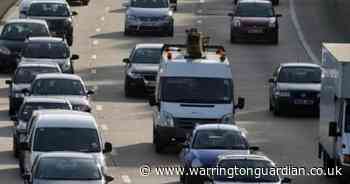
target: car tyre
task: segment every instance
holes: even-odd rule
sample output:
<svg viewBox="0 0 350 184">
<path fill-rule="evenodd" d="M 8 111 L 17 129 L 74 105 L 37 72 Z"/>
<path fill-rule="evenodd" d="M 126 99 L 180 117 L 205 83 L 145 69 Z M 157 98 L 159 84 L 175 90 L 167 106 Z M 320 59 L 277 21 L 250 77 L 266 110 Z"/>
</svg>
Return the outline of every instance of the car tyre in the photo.
<svg viewBox="0 0 350 184">
<path fill-rule="evenodd" d="M 73 44 L 73 37 L 74 36 L 71 35 L 67 36 L 67 44 L 70 46 L 74 45 Z"/>
<path fill-rule="evenodd" d="M 163 149 L 164 149 L 164 145 L 159 138 L 158 134 L 154 131 L 153 136 L 153 142 L 155 150 L 155 152 L 159 154 L 162 153 Z"/>
<path fill-rule="evenodd" d="M 231 44 L 236 43 L 236 39 L 232 32 L 232 31 L 231 29 L 230 39 L 230 43 L 233 43 Z"/>
<path fill-rule="evenodd" d="M 133 92 L 129 86 L 127 82 L 125 82 L 124 89 L 125 98 L 126 97 L 132 97 L 134 95 Z"/>
<path fill-rule="evenodd" d="M 273 107 L 272 102 L 270 97 L 269 102 L 269 111 L 272 112 L 274 108 Z"/>
<path fill-rule="evenodd" d="M 9 116 L 14 116 L 15 115 L 15 108 L 13 107 L 13 105 L 11 105 L 9 106 L 9 112 L 8 113 L 9 113 Z M 10 103 L 11 104 L 11 103 Z"/>
<path fill-rule="evenodd" d="M 279 39 L 278 28 L 273 34 L 272 38 L 271 39 L 271 43 L 277 45 L 279 43 Z"/>
<path fill-rule="evenodd" d="M 124 31 L 124 36 L 128 36 L 131 35 L 131 31 L 130 33 L 129 29 L 125 28 Z"/>
<path fill-rule="evenodd" d="M 174 36 L 174 25 L 173 20 L 172 22 L 167 29 L 167 36 L 172 37 Z"/>
<path fill-rule="evenodd" d="M 17 147 L 17 140 L 14 136 L 13 139 L 13 154 L 15 158 L 18 158 L 19 156 L 19 151 Z"/>
<path fill-rule="evenodd" d="M 276 103 L 275 103 L 273 107 L 273 113 L 275 116 L 279 116 L 281 113 L 281 107 L 277 106 Z"/>
<path fill-rule="evenodd" d="M 334 163 L 332 159 L 331 160 L 326 152 L 323 152 L 323 168 L 326 172 L 326 175 L 327 177 L 331 177 L 332 176 L 327 174 L 327 170 L 329 170 L 329 169 L 334 167 Z"/>
</svg>

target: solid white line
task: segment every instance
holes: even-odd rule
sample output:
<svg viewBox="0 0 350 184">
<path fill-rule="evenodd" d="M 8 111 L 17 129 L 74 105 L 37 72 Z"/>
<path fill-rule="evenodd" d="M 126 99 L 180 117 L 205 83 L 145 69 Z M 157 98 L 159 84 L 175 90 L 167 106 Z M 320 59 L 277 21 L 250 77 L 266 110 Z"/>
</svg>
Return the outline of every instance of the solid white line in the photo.
<svg viewBox="0 0 350 184">
<path fill-rule="evenodd" d="M 297 32 L 298 36 L 299 39 L 302 44 L 302 45 L 306 51 L 308 55 L 311 59 L 313 63 L 320 63 L 320 62 L 312 50 L 310 46 L 307 42 L 303 33 L 298 19 L 296 15 L 294 0 L 289 0 L 290 4 L 290 9 L 292 21 Z"/>
<path fill-rule="evenodd" d="M 197 23 L 200 24 L 202 23 L 202 20 L 197 20 Z"/>
<path fill-rule="evenodd" d="M 131 181 L 128 175 L 122 175 L 121 177 L 124 183 L 131 183 Z"/>
<path fill-rule="evenodd" d="M 95 54 L 91 56 L 91 59 L 96 60 L 97 59 L 97 55 Z"/>
<path fill-rule="evenodd" d="M 99 41 L 97 40 L 93 40 L 93 45 L 98 45 L 99 43 Z"/>
<path fill-rule="evenodd" d="M 108 126 L 105 124 L 104 124 L 100 125 L 100 126 L 103 131 L 107 131 L 108 130 Z"/>
<path fill-rule="evenodd" d="M 105 21 L 105 17 L 103 15 L 100 19 L 101 21 Z"/>
</svg>

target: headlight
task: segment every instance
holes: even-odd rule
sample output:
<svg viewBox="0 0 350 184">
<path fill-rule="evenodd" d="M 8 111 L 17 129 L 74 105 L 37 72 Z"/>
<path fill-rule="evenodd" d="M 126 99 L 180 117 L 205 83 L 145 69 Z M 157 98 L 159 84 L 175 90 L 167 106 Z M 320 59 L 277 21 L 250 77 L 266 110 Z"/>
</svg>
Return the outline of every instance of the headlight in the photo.
<svg viewBox="0 0 350 184">
<path fill-rule="evenodd" d="M 174 125 L 174 121 L 173 116 L 169 113 L 165 111 L 162 111 L 160 116 L 160 120 L 159 122 L 160 126 L 173 127 Z"/>
<path fill-rule="evenodd" d="M 203 166 L 203 165 L 199 159 L 197 158 L 196 158 L 192 161 L 191 166 L 195 168 L 195 167 L 198 168 Z"/>
<path fill-rule="evenodd" d="M 286 91 L 276 91 L 275 94 L 276 96 L 283 97 L 289 97 L 290 96 L 290 92 Z"/>
<path fill-rule="evenodd" d="M 142 75 L 134 72 L 132 69 L 130 69 L 127 71 L 127 75 L 132 78 L 134 79 L 138 79 L 142 78 Z"/>
<path fill-rule="evenodd" d="M 221 119 L 221 123 L 226 124 L 235 124 L 234 121 L 234 117 L 233 113 L 231 113 L 224 115 Z"/>
<path fill-rule="evenodd" d="M 133 15 L 128 15 L 127 18 L 128 21 L 136 21 L 137 19 L 137 17 Z"/>
<path fill-rule="evenodd" d="M 276 26 L 276 19 L 275 18 L 271 18 L 269 21 L 269 27 L 271 28 L 275 28 Z"/>
<path fill-rule="evenodd" d="M 240 27 L 241 25 L 241 21 L 238 19 L 234 19 L 233 22 L 233 26 L 236 27 Z"/>
<path fill-rule="evenodd" d="M 0 53 L 4 55 L 10 55 L 11 53 L 11 51 L 7 48 L 3 46 L 1 47 L 0 48 Z"/>
</svg>

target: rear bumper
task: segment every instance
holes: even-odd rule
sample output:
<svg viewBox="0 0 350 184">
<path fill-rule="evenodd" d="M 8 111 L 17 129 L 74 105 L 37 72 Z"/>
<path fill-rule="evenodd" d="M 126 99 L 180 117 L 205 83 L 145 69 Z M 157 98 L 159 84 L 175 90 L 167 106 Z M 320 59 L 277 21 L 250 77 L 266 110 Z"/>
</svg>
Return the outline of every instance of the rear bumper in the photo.
<svg viewBox="0 0 350 184">
<path fill-rule="evenodd" d="M 264 28 L 258 29 L 262 32 L 256 33 L 250 32 L 251 30 L 251 28 L 241 27 L 243 28 L 232 27 L 231 30 L 231 34 L 236 38 L 240 39 L 257 40 L 269 40 L 273 38 L 277 33 L 278 35 L 278 28 Z"/>
<path fill-rule="evenodd" d="M 126 29 L 131 32 L 161 32 L 168 31 L 170 26 L 173 26 L 171 22 L 156 22 L 152 23 L 153 25 L 145 23 L 140 23 L 142 24 L 136 23 L 132 23 L 128 22 L 127 24 L 126 22 Z"/>
</svg>

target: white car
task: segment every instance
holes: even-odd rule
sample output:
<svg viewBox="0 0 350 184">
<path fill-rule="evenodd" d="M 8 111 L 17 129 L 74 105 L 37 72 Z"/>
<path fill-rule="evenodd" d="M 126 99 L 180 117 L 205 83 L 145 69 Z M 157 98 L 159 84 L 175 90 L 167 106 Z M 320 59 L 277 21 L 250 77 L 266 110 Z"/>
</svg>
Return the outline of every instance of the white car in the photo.
<svg viewBox="0 0 350 184">
<path fill-rule="evenodd" d="M 270 168 L 272 169 L 276 166 L 274 162 L 265 156 L 252 154 L 248 155 L 239 155 L 230 154 L 226 155 L 222 155 L 218 157 L 217 168 L 225 168 L 226 173 L 218 173 L 212 177 L 212 181 L 208 181 L 203 184 L 248 184 L 246 183 L 253 184 L 258 184 L 262 183 L 267 184 L 278 184 L 291 183 L 291 178 L 282 178 L 277 175 L 239 175 L 239 173 L 234 173 L 234 168 L 238 168 L 239 170 L 243 168 L 248 169 L 259 169 L 263 168 L 266 169 Z M 231 171 L 228 170 L 231 169 Z"/>
<path fill-rule="evenodd" d="M 104 167 L 108 167 L 106 165 L 104 154 L 112 151 L 112 144 L 104 141 L 101 132 L 100 132 L 95 119 L 90 113 L 66 110 L 43 110 L 35 112 L 32 118 L 28 123 L 28 134 L 25 142 L 21 143 L 23 150 L 25 150 L 20 159 L 23 163 L 24 171 L 29 172 L 36 157 L 44 153 L 56 151 L 71 151 L 87 153 L 95 157 L 99 164 Z"/>
</svg>

